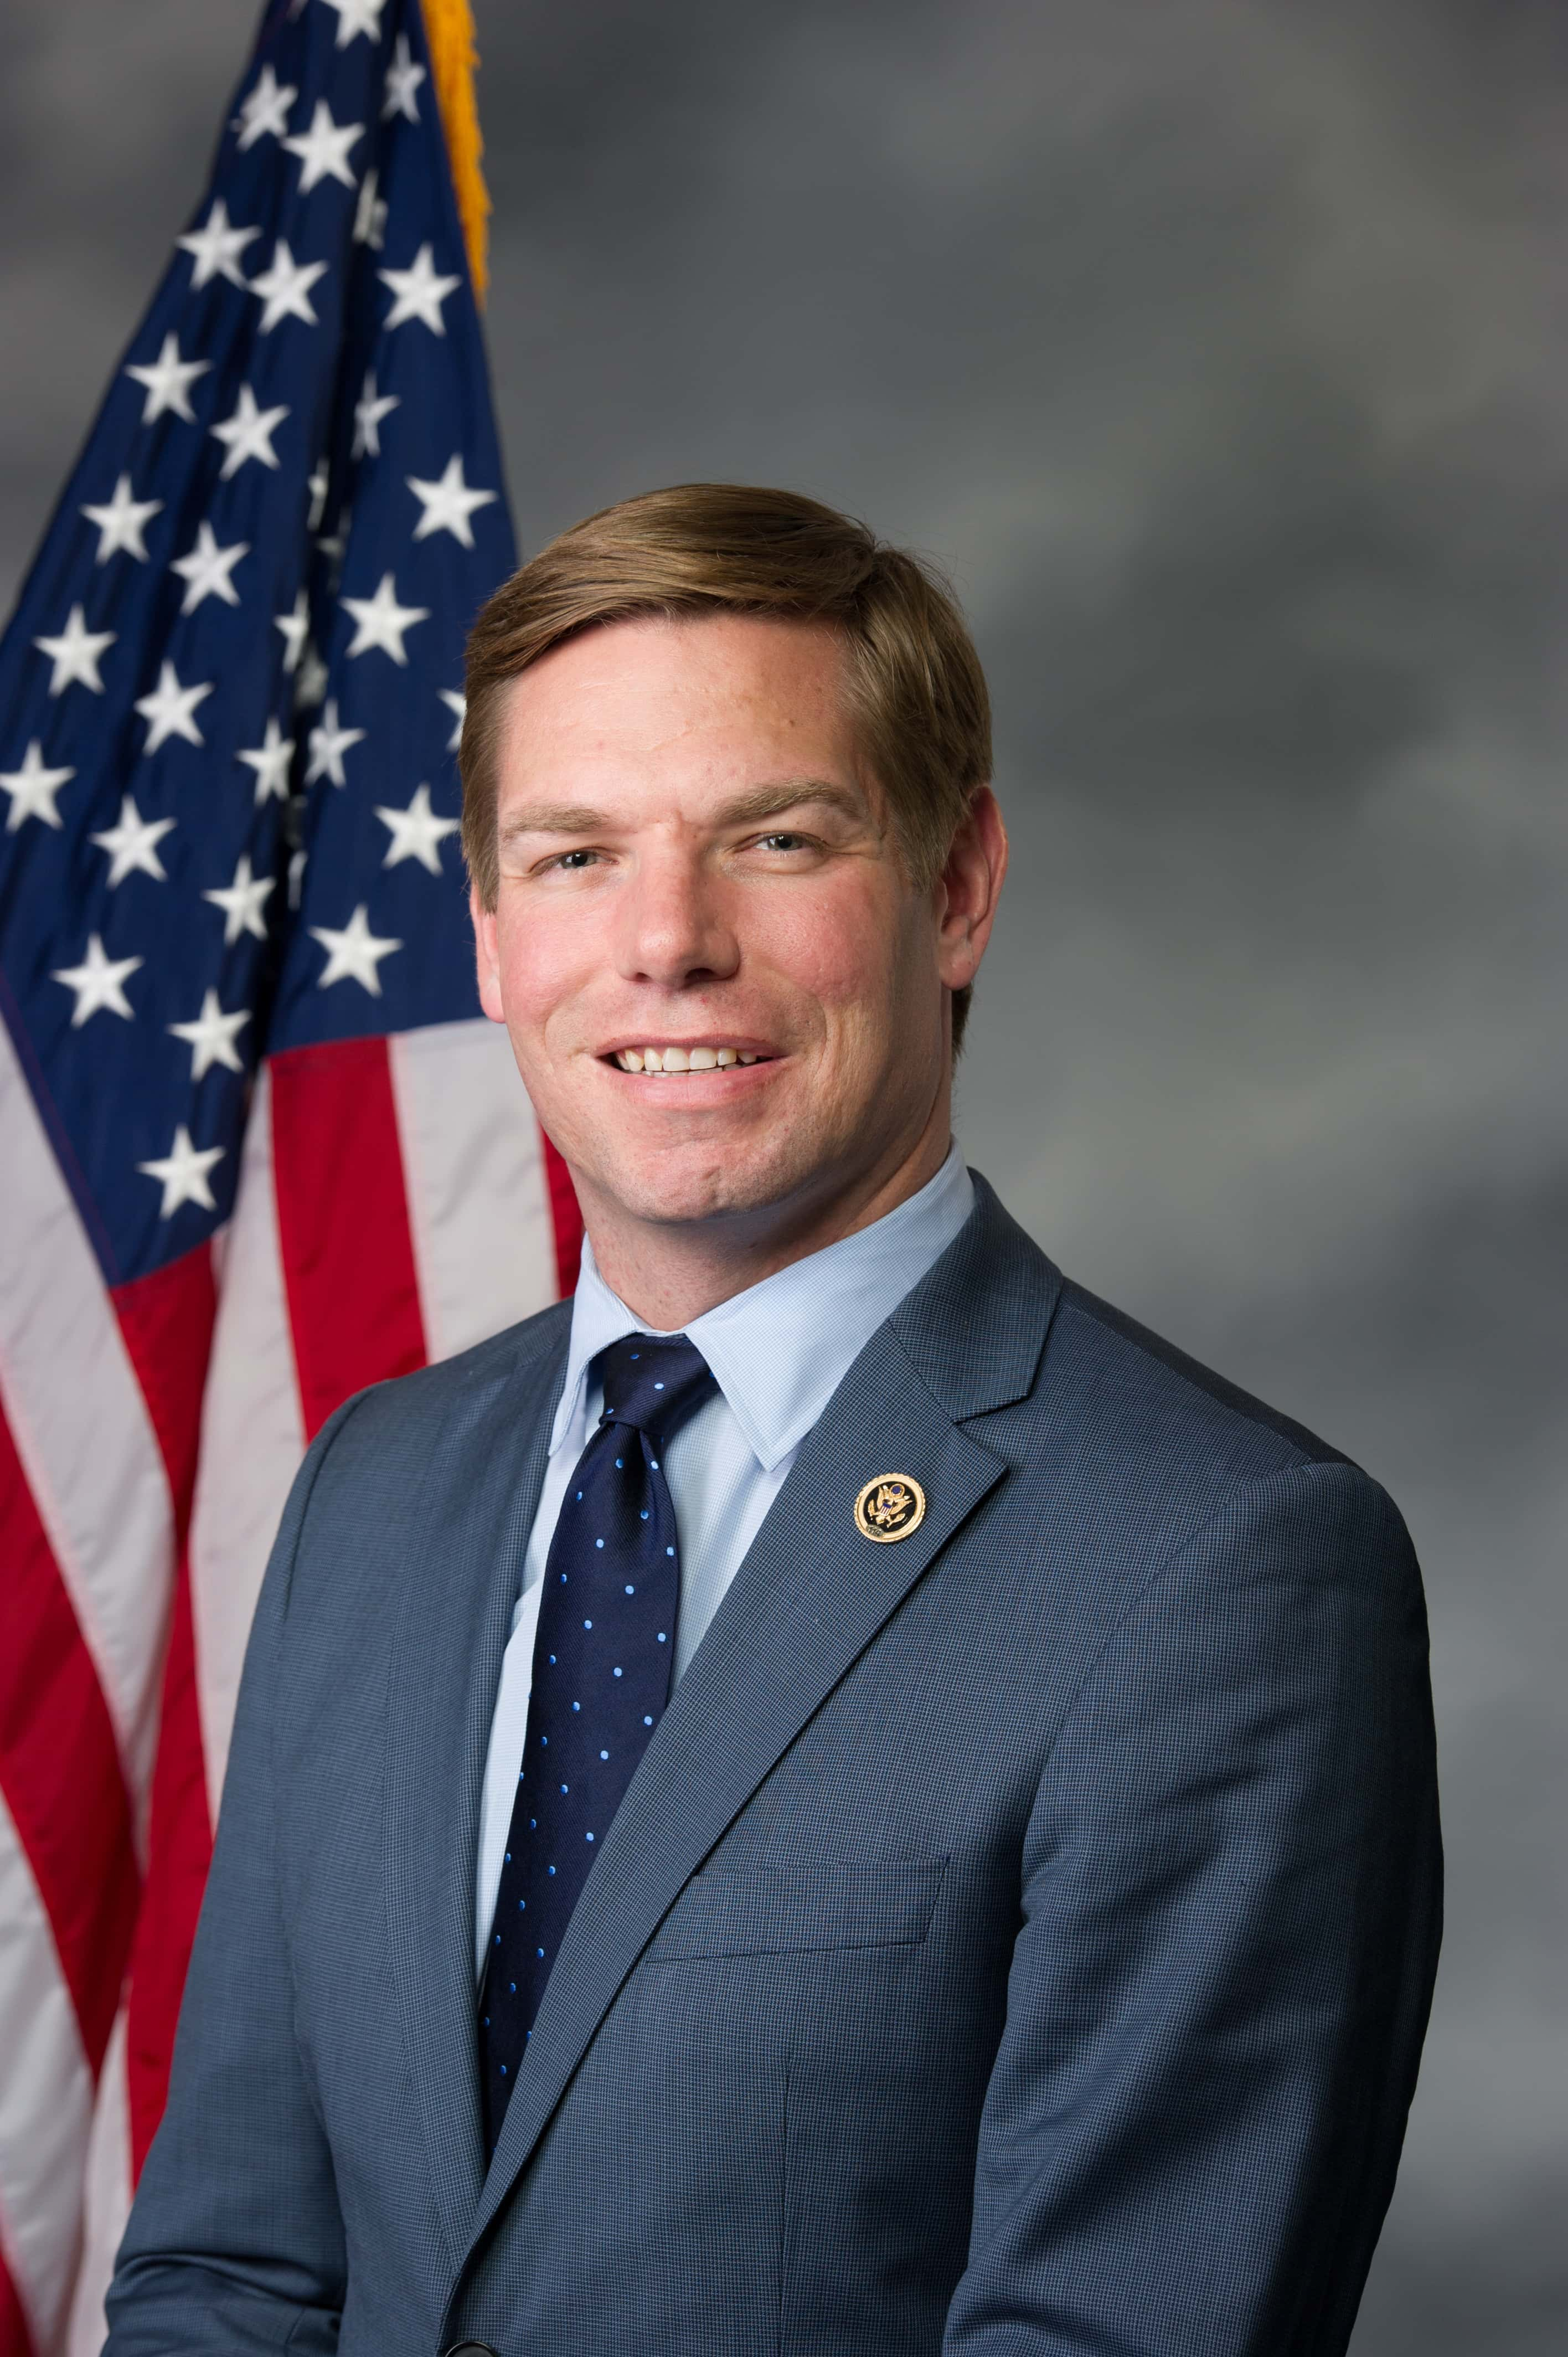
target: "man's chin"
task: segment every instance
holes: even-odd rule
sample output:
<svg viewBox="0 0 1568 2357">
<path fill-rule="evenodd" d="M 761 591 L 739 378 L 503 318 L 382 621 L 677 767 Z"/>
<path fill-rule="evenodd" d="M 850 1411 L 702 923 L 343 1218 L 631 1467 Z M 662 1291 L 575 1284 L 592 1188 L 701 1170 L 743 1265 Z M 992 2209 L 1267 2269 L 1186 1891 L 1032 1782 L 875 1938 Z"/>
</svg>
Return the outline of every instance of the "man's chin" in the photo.
<svg viewBox="0 0 1568 2357">
<path fill-rule="evenodd" d="M 768 1226 L 771 1215 L 784 1216 L 800 1193 L 806 1175 L 798 1152 L 758 1157 L 733 1152 L 716 1159 L 712 1151 L 666 1150 L 643 1157 L 618 1155 L 578 1174 L 581 1191 L 588 1198 L 598 1198 L 608 1216 L 660 1231 L 707 1225 Z"/>
</svg>

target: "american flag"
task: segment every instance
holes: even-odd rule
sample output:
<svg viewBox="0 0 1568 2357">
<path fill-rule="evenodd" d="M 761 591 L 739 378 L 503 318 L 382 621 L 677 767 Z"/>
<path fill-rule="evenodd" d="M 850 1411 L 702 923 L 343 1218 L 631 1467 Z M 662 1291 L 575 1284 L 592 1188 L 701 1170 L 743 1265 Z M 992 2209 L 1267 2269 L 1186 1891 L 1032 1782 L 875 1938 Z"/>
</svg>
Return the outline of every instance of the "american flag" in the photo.
<svg viewBox="0 0 1568 2357">
<path fill-rule="evenodd" d="M 577 1248 L 570 1184 L 534 1125 L 501 1035 L 478 1016 L 456 838 L 463 637 L 478 606 L 515 562 L 465 229 L 455 189 L 469 58 L 467 0 L 274 0 L 221 136 L 209 186 L 111 387 L 0 647 L 0 2353 L 12 2357 L 96 2351 L 109 2265 L 159 2112 L 252 1602 L 287 1485 L 307 1439 L 350 1391 L 454 1351 L 554 1298 Z"/>
</svg>

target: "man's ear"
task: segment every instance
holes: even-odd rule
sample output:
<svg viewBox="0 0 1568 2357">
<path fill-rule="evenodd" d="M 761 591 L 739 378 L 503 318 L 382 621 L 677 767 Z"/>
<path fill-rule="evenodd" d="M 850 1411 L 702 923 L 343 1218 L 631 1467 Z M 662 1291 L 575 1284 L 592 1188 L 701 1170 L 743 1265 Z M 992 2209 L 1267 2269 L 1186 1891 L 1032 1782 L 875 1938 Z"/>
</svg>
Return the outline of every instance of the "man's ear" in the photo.
<svg viewBox="0 0 1568 2357">
<path fill-rule="evenodd" d="M 994 794 L 988 783 L 976 791 L 951 845 L 936 889 L 939 974 L 948 989 L 957 992 L 972 983 L 987 946 L 1008 861 L 1009 848 L 1005 825 Z"/>
<path fill-rule="evenodd" d="M 470 884 L 469 906 L 475 938 L 476 971 L 478 995 L 483 1011 L 493 1022 L 504 1023 L 505 1017 L 500 991 L 497 911 L 484 906 L 477 885 Z"/>
</svg>

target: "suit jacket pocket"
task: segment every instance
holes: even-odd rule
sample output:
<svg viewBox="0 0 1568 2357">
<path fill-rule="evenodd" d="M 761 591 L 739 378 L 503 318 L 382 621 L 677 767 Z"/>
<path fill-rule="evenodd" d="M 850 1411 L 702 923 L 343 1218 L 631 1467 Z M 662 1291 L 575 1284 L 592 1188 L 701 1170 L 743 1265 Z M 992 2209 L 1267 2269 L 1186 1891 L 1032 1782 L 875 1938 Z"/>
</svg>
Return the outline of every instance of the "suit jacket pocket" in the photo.
<svg viewBox="0 0 1568 2357">
<path fill-rule="evenodd" d="M 918 1944 L 926 1936 L 948 1862 L 942 1859 L 829 1862 L 813 1867 L 789 1865 L 771 1869 L 714 1867 L 692 1878 L 649 1952 L 654 1959 L 782 1954 Z"/>
</svg>

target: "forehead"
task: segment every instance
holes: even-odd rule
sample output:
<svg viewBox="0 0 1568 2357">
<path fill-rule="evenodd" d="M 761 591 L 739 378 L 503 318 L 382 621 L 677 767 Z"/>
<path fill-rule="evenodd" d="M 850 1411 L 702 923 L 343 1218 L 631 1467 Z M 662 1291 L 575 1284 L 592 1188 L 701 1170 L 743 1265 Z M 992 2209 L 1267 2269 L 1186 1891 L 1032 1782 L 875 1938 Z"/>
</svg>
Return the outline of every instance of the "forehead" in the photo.
<svg viewBox="0 0 1568 2357">
<path fill-rule="evenodd" d="M 785 762 L 790 770 L 828 769 L 849 781 L 858 775 L 857 748 L 845 692 L 845 653 L 840 635 L 825 626 L 725 614 L 690 621 L 644 618 L 594 629 L 552 651 L 512 682 L 505 694 L 497 741 L 499 783 L 503 800 L 565 768 L 576 777 L 710 776 L 719 783 Z"/>
</svg>

